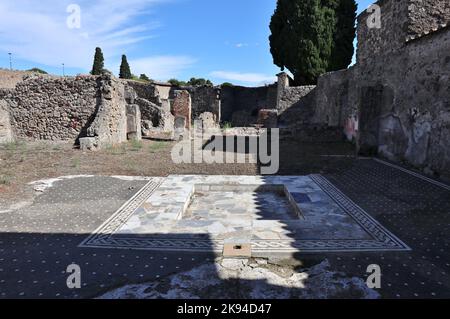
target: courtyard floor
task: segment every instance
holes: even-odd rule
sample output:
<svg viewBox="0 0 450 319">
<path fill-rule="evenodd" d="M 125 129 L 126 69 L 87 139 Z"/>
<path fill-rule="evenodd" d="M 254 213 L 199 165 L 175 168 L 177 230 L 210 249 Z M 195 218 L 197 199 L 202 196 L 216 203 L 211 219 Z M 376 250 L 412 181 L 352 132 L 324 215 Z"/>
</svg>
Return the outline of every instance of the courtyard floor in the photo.
<svg viewBox="0 0 450 319">
<path fill-rule="evenodd" d="M 172 164 L 170 157 L 171 143 L 144 141 L 93 153 L 82 153 L 68 144 L 19 143 L 2 146 L 0 155 L 0 298 L 92 298 L 108 293 L 105 297 L 225 297 L 230 298 L 267 297 L 374 298 L 450 298 L 450 237 L 450 186 L 378 160 L 355 158 L 350 144 L 310 144 L 290 142 L 281 144 L 281 174 L 286 180 L 270 184 L 293 184 L 292 198 L 310 223 L 319 215 L 309 215 L 317 206 L 312 206 L 318 197 L 327 212 L 332 205 L 335 213 L 332 217 L 349 227 L 349 234 L 334 232 L 333 239 L 344 239 L 351 244 L 356 240 L 377 238 L 375 234 L 392 235 L 401 249 L 362 249 L 358 245 L 352 249 L 313 249 L 309 251 L 302 246 L 288 257 L 277 257 L 271 252 L 268 260 L 255 259 L 228 264 L 226 260 L 216 260 L 213 231 L 220 228 L 217 224 L 210 230 L 211 223 L 201 224 L 206 215 L 204 203 L 217 202 L 221 196 L 214 192 L 205 194 L 206 188 L 199 188 L 186 212 L 184 228 L 179 228 L 179 235 L 168 239 L 186 241 L 186 234 L 195 234 L 191 227 L 205 226 L 199 233 L 207 236 L 210 243 L 208 249 L 152 249 L 148 247 L 137 247 L 139 240 L 134 239 L 135 247 L 114 247 L 110 238 L 97 238 L 96 244 L 89 245 L 89 241 L 123 209 L 133 201 L 135 218 L 121 220 L 118 236 L 138 235 L 143 226 L 138 211 L 149 207 L 145 204 L 163 183 L 177 182 L 171 175 L 229 175 L 246 175 L 249 180 L 240 184 L 256 185 L 258 167 L 250 164 L 230 165 Z M 289 201 L 278 204 L 276 192 L 263 193 L 251 214 L 236 219 L 241 223 L 260 219 L 261 224 L 274 222 L 274 217 L 267 209 L 275 199 L 277 209 L 290 224 L 298 223 Z M 224 214 L 230 210 L 229 198 L 239 199 L 239 203 L 232 207 L 238 215 L 242 205 L 252 206 L 252 196 L 235 189 L 223 189 L 223 210 L 218 209 L 212 217 L 230 222 Z M 298 236 L 292 235 L 293 231 L 268 234 L 277 227 L 269 229 L 259 231 L 264 236 L 285 236 L 287 241 L 328 239 L 300 226 Z M 381 289 L 369 290 L 364 285 L 367 275 L 366 268 L 372 264 L 380 265 L 382 272 Z M 80 265 L 82 272 L 82 289 L 67 289 L 67 266 L 73 263 Z M 313 194 L 301 189 L 303 180 L 309 188 L 311 176 L 314 180 Z M 218 185 L 217 176 L 194 184 Z M 316 219 L 316 226 L 327 228 L 323 221 Z M 370 223 L 365 226 L 356 213 Z M 181 288 L 191 284 L 189 293 Z M 168 238 L 155 238 L 164 244 Z M 203 197 L 205 201 L 195 201 L 196 197 Z M 162 234 L 175 233 L 159 229 Z M 134 200 L 146 191 L 141 200 Z M 228 232 L 216 232 L 217 237 Z"/>
</svg>

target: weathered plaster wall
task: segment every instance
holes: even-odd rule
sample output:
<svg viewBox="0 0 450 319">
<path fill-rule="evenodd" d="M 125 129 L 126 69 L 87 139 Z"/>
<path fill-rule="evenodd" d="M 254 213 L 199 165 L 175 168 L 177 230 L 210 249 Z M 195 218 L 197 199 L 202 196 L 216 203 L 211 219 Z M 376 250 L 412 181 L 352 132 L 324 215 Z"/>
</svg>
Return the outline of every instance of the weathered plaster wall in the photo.
<svg viewBox="0 0 450 319">
<path fill-rule="evenodd" d="M 426 172 L 450 177 L 450 35 L 448 7 L 450 2 L 438 0 L 382 0 L 377 2 L 381 7 L 381 29 L 369 29 L 367 24 L 368 14 L 363 12 L 358 18 L 358 39 L 357 64 L 349 69 L 326 74 L 319 78 L 317 87 L 303 97 L 293 97 L 297 102 L 287 107 L 281 115 L 279 125 L 300 128 L 307 125 L 343 128 L 344 134 L 349 140 L 355 140 L 361 153 L 365 155 L 379 155 L 394 161 L 406 162 Z M 280 96 L 284 96 L 288 90 L 289 81 L 280 74 L 279 87 Z M 279 102 L 279 108 L 284 110 L 282 98 Z M 448 25 L 440 28 L 433 28 L 436 24 Z"/>
<path fill-rule="evenodd" d="M 387 0 L 381 2 L 383 29 L 367 29 L 364 14 L 359 17 L 358 31 L 359 35 L 358 54 L 358 62 L 353 72 L 353 81 L 350 81 L 348 102 L 350 106 L 357 106 L 359 123 L 359 149 L 364 154 L 378 154 L 394 161 L 404 161 L 427 172 L 450 176 L 450 139 L 449 134 L 450 120 L 450 29 L 445 27 L 433 32 L 432 26 L 450 21 L 448 11 L 449 1 L 429 0 L 424 1 L 408 0 L 395 1 Z M 376 38 L 382 45 L 376 50 Z M 388 17 L 402 17 L 394 21 Z"/>
<path fill-rule="evenodd" d="M 0 143 L 7 143 L 13 141 L 13 137 L 12 130 L 10 122 L 9 107 L 6 101 L 0 100 Z"/>
</svg>

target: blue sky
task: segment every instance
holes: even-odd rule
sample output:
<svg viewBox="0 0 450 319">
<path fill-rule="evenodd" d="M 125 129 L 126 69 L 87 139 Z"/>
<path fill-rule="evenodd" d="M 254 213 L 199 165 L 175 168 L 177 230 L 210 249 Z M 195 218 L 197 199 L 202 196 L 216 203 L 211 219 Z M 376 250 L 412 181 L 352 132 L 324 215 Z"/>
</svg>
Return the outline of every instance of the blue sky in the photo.
<svg viewBox="0 0 450 319">
<path fill-rule="evenodd" d="M 9 68 L 9 52 L 13 52 L 13 68 L 18 69 L 28 69 L 34 67 L 39 67 L 51 73 L 62 74 L 62 62 L 65 66 L 66 74 L 88 73 L 91 67 L 95 46 L 101 46 L 104 52 L 106 67 L 117 75 L 121 54 L 127 54 L 133 73 L 138 74 L 145 73 L 150 77 L 160 81 L 175 78 L 186 80 L 192 77 L 205 77 L 217 84 L 227 81 L 242 85 L 253 86 L 272 81 L 279 68 L 273 65 L 268 42 L 270 18 L 275 8 L 276 0 L 87 0 L 0 0 L 0 67 Z M 66 10 L 70 4 L 76 4 L 80 7 L 81 28 L 71 28 L 67 27 L 67 18 L 72 14 Z M 360 12 L 369 6 L 372 0 L 358 0 Z"/>
</svg>

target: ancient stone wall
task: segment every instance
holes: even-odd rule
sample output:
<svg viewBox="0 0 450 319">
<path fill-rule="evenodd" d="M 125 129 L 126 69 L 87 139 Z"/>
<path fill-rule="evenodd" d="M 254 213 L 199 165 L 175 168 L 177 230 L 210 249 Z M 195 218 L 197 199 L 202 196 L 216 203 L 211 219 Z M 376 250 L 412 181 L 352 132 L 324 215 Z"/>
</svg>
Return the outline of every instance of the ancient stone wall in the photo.
<svg viewBox="0 0 450 319">
<path fill-rule="evenodd" d="M 88 142 L 93 147 L 101 147 L 121 143 L 127 139 L 127 121 L 125 93 L 123 82 L 109 76 L 96 77 L 92 76 L 62 77 L 43 75 L 29 74 L 24 76 L 23 81 L 18 82 L 13 90 L 0 89 L 0 111 L 1 115 L 0 132 L 0 142 L 8 141 L 14 138 L 36 140 L 58 140 L 78 142 L 81 138 L 90 137 L 95 139 Z"/>
<path fill-rule="evenodd" d="M 355 141 L 361 154 L 368 155 L 379 155 L 394 161 L 405 162 L 429 173 L 450 177 L 450 34 L 448 9 L 449 1 L 433 0 L 418 1 L 414 0 L 383 0 L 376 3 L 381 6 L 381 29 L 370 29 L 367 24 L 368 14 L 363 12 L 358 18 L 358 37 L 357 64 L 349 69 L 326 74 L 319 78 L 317 87 L 303 97 L 288 99 L 288 105 L 297 100 L 294 104 L 288 106 L 280 116 L 279 127 L 299 128 L 308 126 L 319 127 L 341 128 L 347 139 Z M 279 96 L 283 97 L 290 88 L 285 75 L 279 74 Z M 441 24 L 441 28 L 433 28 L 426 32 L 422 31 L 437 24 Z M 280 98 L 278 108 L 283 109 L 283 98 Z"/>
<path fill-rule="evenodd" d="M 93 118 L 96 111 L 97 101 L 97 81 L 95 77 L 88 76 L 84 77 L 63 78 L 50 76 L 34 75 L 29 75 L 21 82 L 17 84 L 15 89 L 6 94 L 3 98 L 9 106 L 12 129 L 15 137 L 22 138 L 52 140 L 76 140 Z"/>
<path fill-rule="evenodd" d="M 448 26 L 427 34 L 422 33 L 425 28 L 433 25 L 433 21 L 450 21 L 447 13 L 448 1 L 430 1 L 401 0 L 403 1 L 385 1 L 381 8 L 383 16 L 392 17 L 404 16 L 404 12 L 408 13 L 406 22 L 400 25 L 392 23 L 389 35 L 382 29 L 368 30 L 363 18 L 364 14 L 359 19 L 358 62 L 353 72 L 353 80 L 349 81 L 348 104 L 358 107 L 359 135 L 358 143 L 360 151 L 364 154 L 378 154 L 394 161 L 406 162 L 429 173 L 434 172 L 441 175 L 450 176 L 450 140 L 449 136 L 450 118 L 450 30 Z M 379 39 L 385 44 L 371 54 L 367 48 L 372 47 L 374 38 Z M 388 46 L 390 35 L 397 32 L 399 40 L 404 39 L 398 43 L 393 42 L 393 49 Z M 364 34 L 370 34 L 365 42 Z M 417 34 L 412 38 L 406 35 Z"/>
<path fill-rule="evenodd" d="M 231 123 L 235 126 L 248 126 L 257 123 L 259 111 L 265 109 L 276 109 L 276 86 L 270 85 L 271 86 L 257 87 L 225 86 L 222 89 L 221 93 L 222 121 Z"/>
<path fill-rule="evenodd" d="M 283 90 L 278 98 L 277 109 L 281 115 L 284 112 L 288 109 L 292 107 L 300 100 L 308 95 L 316 86 L 299 86 L 297 87 L 288 87 Z"/>
<path fill-rule="evenodd" d="M 209 112 L 215 115 L 217 120 L 220 121 L 222 114 L 222 107 L 220 97 L 220 89 L 216 87 L 206 86 L 200 86 L 196 87 L 183 87 L 179 89 L 187 90 L 190 93 L 192 102 L 192 117 L 194 120 L 199 118 L 202 113 Z"/>
<path fill-rule="evenodd" d="M 412 37 L 425 34 L 434 30 L 439 29 L 450 22 L 450 0 L 409 0 L 408 11 L 408 17 L 409 21 L 408 28 L 408 35 Z"/>
<path fill-rule="evenodd" d="M 182 128 L 190 129 L 192 124 L 192 108 L 191 97 L 190 93 L 186 90 L 177 90 L 172 94 L 174 95 L 171 110 L 175 118 L 176 123 L 180 117 L 184 119 L 184 127 Z"/>
<path fill-rule="evenodd" d="M 372 13 L 364 12 L 358 17 L 357 36 L 358 43 L 357 52 L 357 63 L 363 64 L 370 60 L 376 55 L 387 55 L 398 50 L 403 47 L 408 33 L 408 6 L 404 4 L 410 0 L 381 0 L 375 3 L 381 8 L 381 28 L 368 28 L 368 22 L 371 18 Z"/>
<path fill-rule="evenodd" d="M 127 141 L 127 135 L 128 131 L 127 122 L 127 104 L 125 98 L 125 86 L 123 82 L 115 78 L 108 76 L 104 76 L 97 79 L 98 84 L 97 101 L 97 109 L 92 122 L 87 128 L 85 141 L 88 140 L 90 144 L 94 144 L 95 148 L 102 148 L 118 144 Z M 136 134 L 133 138 L 138 138 L 140 134 Z"/>
</svg>

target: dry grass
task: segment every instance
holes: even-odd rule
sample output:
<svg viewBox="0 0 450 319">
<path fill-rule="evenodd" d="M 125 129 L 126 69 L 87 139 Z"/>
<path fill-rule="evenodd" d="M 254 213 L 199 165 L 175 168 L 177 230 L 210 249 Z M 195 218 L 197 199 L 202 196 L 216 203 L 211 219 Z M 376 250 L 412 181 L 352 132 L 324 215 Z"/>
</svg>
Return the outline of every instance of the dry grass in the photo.
<svg viewBox="0 0 450 319">
<path fill-rule="evenodd" d="M 257 165 L 251 164 L 174 164 L 171 157 L 171 149 L 175 142 L 165 142 L 145 140 L 141 141 L 132 141 L 116 146 L 112 146 L 98 152 L 83 152 L 74 148 L 72 144 L 57 142 L 19 142 L 0 145 L 0 201 L 20 197 L 25 192 L 27 183 L 38 180 L 68 175 L 107 175 L 146 176 L 166 176 L 172 174 L 200 174 L 223 175 L 254 175 L 259 173 Z M 353 152 L 351 146 L 346 144 L 326 145 L 297 144 L 293 145 L 282 145 L 281 153 L 289 152 L 287 157 L 281 157 L 282 174 L 291 174 L 300 175 L 312 173 L 319 173 L 337 166 L 338 159 L 321 157 L 321 154 L 349 154 Z"/>
</svg>

